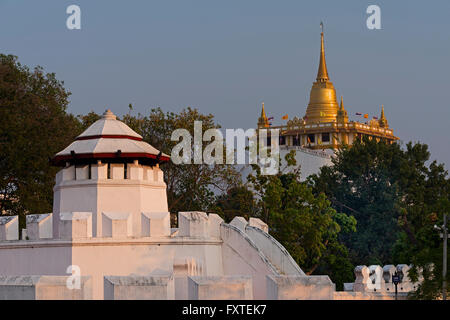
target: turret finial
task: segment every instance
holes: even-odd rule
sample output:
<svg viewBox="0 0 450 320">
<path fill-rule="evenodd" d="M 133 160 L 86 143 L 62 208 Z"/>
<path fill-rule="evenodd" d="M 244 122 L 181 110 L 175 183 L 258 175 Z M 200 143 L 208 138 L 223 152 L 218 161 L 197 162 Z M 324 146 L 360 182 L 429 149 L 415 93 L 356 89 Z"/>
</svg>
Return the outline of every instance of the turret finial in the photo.
<svg viewBox="0 0 450 320">
<path fill-rule="evenodd" d="M 111 119 L 116 120 L 116 117 L 113 112 L 109 109 L 108 109 L 103 113 L 102 118 L 105 119 Z"/>
</svg>

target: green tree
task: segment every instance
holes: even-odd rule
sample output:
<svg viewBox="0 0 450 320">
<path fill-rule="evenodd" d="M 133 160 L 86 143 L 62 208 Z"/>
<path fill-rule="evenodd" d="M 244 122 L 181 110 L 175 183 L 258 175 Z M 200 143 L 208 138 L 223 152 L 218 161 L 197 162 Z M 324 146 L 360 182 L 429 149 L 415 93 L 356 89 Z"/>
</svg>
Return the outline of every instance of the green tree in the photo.
<svg viewBox="0 0 450 320">
<path fill-rule="evenodd" d="M 338 289 L 342 289 L 344 282 L 353 280 L 353 267 L 349 261 L 347 249 L 338 239 L 339 233 L 353 233 L 356 228 L 356 220 L 352 217 L 338 212 L 332 208 L 324 193 L 314 196 L 312 188 L 299 180 L 299 171 L 288 173 L 280 173 L 276 175 L 262 175 L 258 167 L 254 165 L 254 172 L 248 178 L 256 197 L 259 210 L 256 215 L 268 223 L 272 234 L 288 251 L 301 268 L 308 274 L 315 274 L 325 271 L 336 284 Z M 285 159 L 289 162 L 295 160 L 288 155 Z"/>
<path fill-rule="evenodd" d="M 442 241 L 432 226 L 436 223 L 442 223 L 443 212 L 449 212 L 450 185 L 448 175 L 443 165 L 434 161 L 427 165 L 430 155 L 427 145 L 408 143 L 403 147 L 399 144 L 389 144 L 382 141 L 364 139 L 353 144 L 351 148 L 345 147 L 337 153 L 332 166 L 322 168 L 319 174 L 310 177 L 309 183 L 317 194 L 324 192 L 332 202 L 334 208 L 354 216 L 359 224 L 355 234 L 343 234 L 339 236 L 349 249 L 353 265 L 413 263 L 414 267 L 409 275 L 417 280 L 418 270 L 424 270 L 424 281 L 414 296 L 418 298 L 432 298 L 438 296 L 442 286 Z M 433 264 L 433 271 L 428 267 Z"/>
<path fill-rule="evenodd" d="M 84 131 L 85 130 L 95 122 L 101 118 L 101 115 L 98 114 L 93 111 L 92 111 L 85 115 L 78 115 L 77 118 L 79 120 L 80 132 Z"/>
<path fill-rule="evenodd" d="M 49 165 L 49 158 L 69 144 L 79 132 L 79 125 L 77 119 L 66 112 L 70 93 L 63 88 L 63 82 L 57 80 L 54 73 L 45 73 L 41 67 L 36 67 L 33 71 L 18 62 L 17 57 L 9 55 L 0 55 L 0 204 L 0 213 L 19 215 L 20 225 L 24 228 L 24 221 L 23 216 L 27 213 L 35 213 L 52 212 L 52 201 L 54 178 L 58 169 Z"/>
<path fill-rule="evenodd" d="M 255 217 L 257 213 L 256 201 L 253 193 L 246 185 L 242 184 L 242 185 L 230 188 L 227 192 L 221 194 L 216 197 L 216 206 L 211 210 L 219 214 L 228 224 L 235 216 L 242 216 L 248 220 L 251 217 Z"/>
<path fill-rule="evenodd" d="M 169 161 L 164 167 L 168 198 L 169 210 L 173 213 L 181 211 L 198 210 L 207 211 L 214 208 L 216 194 L 225 193 L 231 188 L 238 186 L 241 181 L 241 175 L 233 165 L 221 164 L 182 164 L 176 165 Z M 196 110 L 189 107 L 178 113 L 168 112 L 164 113 L 161 108 L 153 108 L 148 116 L 127 114 L 121 119 L 130 127 L 143 136 L 143 139 L 163 152 L 170 155 L 172 149 L 179 141 L 171 141 L 172 133 L 177 129 L 187 129 L 193 138 L 194 134 L 194 121 L 202 121 L 202 133 L 208 129 L 221 127 L 215 122 L 212 114 L 203 114 Z M 207 144 L 203 143 L 202 153 Z M 194 150 L 193 145 L 191 151 L 193 155 Z"/>
<path fill-rule="evenodd" d="M 320 174 L 311 176 L 309 182 L 316 194 L 324 192 L 332 202 L 334 207 L 355 217 L 358 223 L 357 233 L 341 235 L 341 239 L 346 244 L 350 251 L 351 260 L 354 265 L 363 264 L 385 264 L 392 263 L 392 248 L 398 237 L 400 229 L 397 222 L 400 216 L 400 210 L 399 203 L 401 196 L 398 183 L 392 173 L 392 168 L 400 168 L 403 158 L 403 153 L 399 145 L 380 142 L 374 140 L 364 139 L 363 142 L 356 141 L 351 148 L 344 148 L 337 153 L 332 166 L 321 168 Z"/>
</svg>

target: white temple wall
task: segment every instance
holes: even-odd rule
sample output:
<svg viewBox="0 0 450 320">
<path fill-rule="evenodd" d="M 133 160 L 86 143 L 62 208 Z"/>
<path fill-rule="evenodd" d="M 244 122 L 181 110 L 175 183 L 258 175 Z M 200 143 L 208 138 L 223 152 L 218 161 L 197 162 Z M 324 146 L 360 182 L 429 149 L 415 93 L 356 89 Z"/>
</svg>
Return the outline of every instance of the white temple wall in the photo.
<svg viewBox="0 0 450 320">
<path fill-rule="evenodd" d="M 288 173 L 289 172 L 300 166 L 300 177 L 301 181 L 305 181 L 308 176 L 315 174 L 319 172 L 322 166 L 329 166 L 332 164 L 330 156 L 320 155 L 321 151 L 311 150 L 305 150 L 299 147 L 292 146 L 288 147 L 282 146 L 280 148 L 280 155 L 281 161 L 280 168 L 284 169 L 286 165 L 285 156 L 292 150 L 296 150 L 295 156 L 296 162 L 296 166 L 294 167 L 291 166 L 287 168 Z"/>
</svg>

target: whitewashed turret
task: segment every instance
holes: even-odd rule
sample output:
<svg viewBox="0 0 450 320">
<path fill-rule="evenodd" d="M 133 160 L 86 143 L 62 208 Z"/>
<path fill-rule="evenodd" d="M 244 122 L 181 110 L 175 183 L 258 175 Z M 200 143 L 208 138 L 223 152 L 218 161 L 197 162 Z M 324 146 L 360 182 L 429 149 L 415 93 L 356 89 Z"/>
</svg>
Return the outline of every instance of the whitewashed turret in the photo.
<svg viewBox="0 0 450 320">
<path fill-rule="evenodd" d="M 64 167 L 58 172 L 54 189 L 53 222 L 53 238 L 71 238 L 81 231 L 74 232 L 71 226 L 81 223 L 80 219 L 69 223 L 67 218 L 80 216 L 67 214 L 75 212 L 92 212 L 92 232 L 81 233 L 88 237 L 134 237 L 149 236 L 149 231 L 147 227 L 143 228 L 142 221 L 149 222 L 142 218 L 142 213 L 168 213 L 166 190 L 166 185 L 163 178 L 163 172 L 159 167 L 160 163 L 169 161 L 169 157 L 142 140 L 142 137 L 118 119 L 111 111 L 107 110 L 102 117 L 81 134 L 76 140 L 52 159 L 52 164 Z M 164 219 L 164 230 L 170 230 L 170 219 Z M 62 234 L 63 226 L 66 233 L 70 230 L 71 234 Z M 160 234 L 168 235 L 168 231 Z M 65 219 L 61 219 L 63 212 Z"/>
</svg>

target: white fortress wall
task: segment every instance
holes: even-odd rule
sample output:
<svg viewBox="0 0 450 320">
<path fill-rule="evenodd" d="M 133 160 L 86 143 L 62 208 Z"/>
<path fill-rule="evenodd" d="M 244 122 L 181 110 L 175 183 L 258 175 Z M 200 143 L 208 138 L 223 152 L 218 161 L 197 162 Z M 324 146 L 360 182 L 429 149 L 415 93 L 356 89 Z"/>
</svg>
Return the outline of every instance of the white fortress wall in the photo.
<svg viewBox="0 0 450 320">
<path fill-rule="evenodd" d="M 295 263 L 283 247 L 265 231 L 269 229 L 260 219 L 252 219 L 252 227 L 243 217 L 237 217 L 232 224 L 225 224 L 218 215 L 199 212 L 184 212 L 179 214 L 179 228 L 167 235 L 169 220 L 162 214 L 142 215 L 143 219 L 150 219 L 149 224 L 154 224 L 153 236 L 134 237 L 122 232 L 113 232 L 107 236 L 97 237 L 92 236 L 93 225 L 89 222 L 92 215 L 88 212 L 61 213 L 65 218 L 59 219 L 61 239 L 48 239 L 45 232 L 36 240 L 12 240 L 0 242 L 0 275 L 8 277 L 15 276 L 69 276 L 68 267 L 73 265 L 79 268 L 81 276 L 90 277 L 91 298 L 96 299 L 112 298 L 125 299 L 131 286 L 152 284 L 150 280 L 135 281 L 122 277 L 153 277 L 167 275 L 173 277 L 174 299 L 189 299 L 189 278 L 196 277 L 195 282 L 204 290 L 212 290 L 215 280 L 222 293 L 224 299 L 230 292 L 223 280 L 232 277 L 237 289 L 236 294 L 249 299 L 248 291 L 251 287 L 251 299 L 267 299 L 267 275 L 302 274 L 301 270 Z M 161 297 L 162 288 L 142 288 L 143 297 Z M 110 281 L 108 292 L 105 297 L 105 277 L 121 277 L 119 282 Z M 48 221 L 49 214 L 40 217 L 33 216 L 29 222 Z M 251 283 L 247 282 L 245 277 L 250 277 Z M 151 222 L 152 216 L 156 222 Z M 238 224 L 240 228 L 233 225 Z"/>
</svg>

